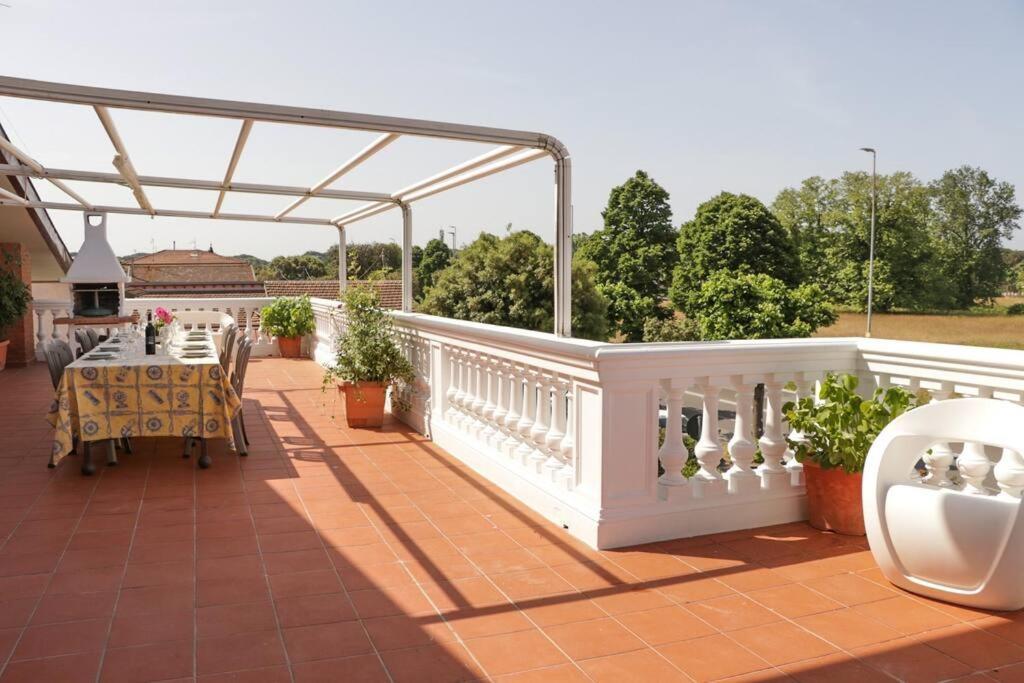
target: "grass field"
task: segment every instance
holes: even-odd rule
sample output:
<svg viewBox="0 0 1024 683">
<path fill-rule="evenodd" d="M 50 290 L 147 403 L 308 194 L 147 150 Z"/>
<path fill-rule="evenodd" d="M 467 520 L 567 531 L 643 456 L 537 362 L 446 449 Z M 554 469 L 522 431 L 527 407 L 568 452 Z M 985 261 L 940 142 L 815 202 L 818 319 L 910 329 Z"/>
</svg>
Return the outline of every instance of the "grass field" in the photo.
<svg viewBox="0 0 1024 683">
<path fill-rule="evenodd" d="M 1024 349 L 1024 316 L 1005 316 L 1005 306 L 1014 303 L 1024 301 L 1024 298 L 1004 298 L 999 300 L 992 314 L 986 315 L 975 310 L 964 314 L 874 314 L 872 336 L 876 338 L 884 338 L 1020 349 Z M 814 336 L 823 337 L 848 336 L 864 336 L 866 315 L 857 313 L 840 313 L 836 324 L 821 330 Z"/>
</svg>

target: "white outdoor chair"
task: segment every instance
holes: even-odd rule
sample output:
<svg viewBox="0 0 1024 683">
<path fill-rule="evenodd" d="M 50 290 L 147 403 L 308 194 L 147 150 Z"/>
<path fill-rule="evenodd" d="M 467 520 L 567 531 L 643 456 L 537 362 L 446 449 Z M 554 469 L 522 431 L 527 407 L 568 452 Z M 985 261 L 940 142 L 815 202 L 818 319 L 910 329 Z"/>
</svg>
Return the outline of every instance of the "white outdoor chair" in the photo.
<svg viewBox="0 0 1024 683">
<path fill-rule="evenodd" d="M 923 596 L 983 609 L 1010 610 L 1024 609 L 1024 524 L 1021 520 L 1021 495 L 1024 485 L 1024 407 L 1007 401 L 979 398 L 938 401 L 907 412 L 886 426 L 869 451 L 863 477 L 863 502 L 866 532 L 873 556 L 887 579 L 897 586 Z M 956 464 L 962 482 L 940 487 L 923 482 L 913 469 L 929 447 L 939 443 L 965 444 Z"/>
</svg>

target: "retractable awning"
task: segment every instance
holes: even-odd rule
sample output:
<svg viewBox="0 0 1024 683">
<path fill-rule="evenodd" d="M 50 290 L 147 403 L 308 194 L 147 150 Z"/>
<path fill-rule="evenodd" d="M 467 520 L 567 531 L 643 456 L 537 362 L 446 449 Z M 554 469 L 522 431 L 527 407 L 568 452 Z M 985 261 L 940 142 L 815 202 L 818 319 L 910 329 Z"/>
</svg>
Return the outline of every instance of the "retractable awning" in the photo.
<svg viewBox="0 0 1024 683">
<path fill-rule="evenodd" d="M 554 137 L 540 133 L 394 117 L 90 87 L 0 76 L 0 95 L 93 107 L 111 143 L 115 173 L 46 167 L 0 135 L 0 175 L 34 178 L 48 181 L 67 196 L 68 202 L 49 201 L 0 193 L 0 206 L 174 217 L 324 226 L 338 231 L 340 267 L 344 268 L 346 227 L 393 209 L 400 209 L 403 219 L 403 311 L 412 309 L 412 203 L 544 157 L 554 160 L 555 180 L 555 334 L 571 336 L 571 165 L 567 149 Z M 239 121 L 238 135 L 222 181 L 145 175 L 136 169 L 110 111 L 121 109 L 233 119 Z M 324 177 L 308 187 L 233 182 L 233 177 L 255 122 L 324 127 L 376 133 L 380 136 Z M 412 184 L 392 191 L 368 192 L 330 188 L 334 183 L 372 157 L 406 136 L 495 144 L 495 149 Z M 217 200 L 208 212 L 153 205 L 146 193 L 146 186 L 217 192 Z M 132 206 L 95 205 L 63 181 L 81 181 L 116 184 L 130 188 L 136 203 Z M 232 192 L 282 196 L 282 207 L 275 214 L 226 213 L 221 210 L 226 194 Z M 292 215 L 296 208 L 312 198 L 367 202 L 363 206 L 343 213 L 318 217 Z"/>
</svg>

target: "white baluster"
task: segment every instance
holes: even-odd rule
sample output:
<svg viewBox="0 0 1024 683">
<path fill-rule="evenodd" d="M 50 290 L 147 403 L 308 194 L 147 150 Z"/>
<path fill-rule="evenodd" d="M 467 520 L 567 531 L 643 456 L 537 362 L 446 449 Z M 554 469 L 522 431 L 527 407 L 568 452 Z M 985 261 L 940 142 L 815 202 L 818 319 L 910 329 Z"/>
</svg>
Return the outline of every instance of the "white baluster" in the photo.
<svg viewBox="0 0 1024 683">
<path fill-rule="evenodd" d="M 496 395 L 495 406 L 492 417 L 495 428 L 495 432 L 491 446 L 500 451 L 507 436 L 505 421 L 509 411 L 508 404 L 508 391 L 510 376 L 501 363 L 496 365 L 495 374 Z"/>
<path fill-rule="evenodd" d="M 43 352 L 43 344 L 45 340 L 44 323 L 44 316 L 47 309 L 39 309 L 33 308 L 33 317 L 35 321 L 35 353 L 37 360 L 42 360 L 46 358 Z"/>
<path fill-rule="evenodd" d="M 535 406 L 534 423 L 530 433 L 533 449 L 529 460 L 536 465 L 539 473 L 539 467 L 547 458 L 546 447 L 544 438 L 549 428 L 549 421 L 551 409 L 550 391 L 546 377 L 541 374 L 537 374 L 534 384 L 534 391 L 538 394 Z"/>
<path fill-rule="evenodd" d="M 472 419 L 470 426 L 470 432 L 476 438 L 483 428 L 483 408 L 486 404 L 486 392 L 487 390 L 484 366 L 485 360 L 479 353 L 474 357 L 474 397 L 469 409 Z"/>
<path fill-rule="evenodd" d="M 575 485 L 576 459 L 575 455 L 576 447 L 575 431 L 576 419 L 576 403 L 572 384 L 568 383 L 565 394 L 566 402 L 566 421 L 565 434 L 560 445 L 561 457 L 563 466 L 558 473 L 558 478 L 568 489 L 572 489 Z"/>
<path fill-rule="evenodd" d="M 495 363 L 493 358 L 489 357 L 485 359 L 483 369 L 485 381 L 485 390 L 484 394 L 485 400 L 482 410 L 482 415 L 484 422 L 484 427 L 479 437 L 487 444 L 489 445 L 496 433 L 494 421 L 494 416 L 496 409 L 496 384 Z"/>
<path fill-rule="evenodd" d="M 1020 499 L 1024 490 L 1024 458 L 1019 451 L 1004 448 L 999 462 L 995 465 L 994 472 L 995 478 L 1001 491 L 999 497 L 1008 498 Z"/>
<path fill-rule="evenodd" d="M 957 467 L 965 485 L 964 492 L 979 495 L 988 495 L 991 493 L 984 486 L 984 482 L 992 468 L 992 464 L 987 455 L 983 444 L 976 442 L 966 442 L 960 455 L 957 459 Z"/>
<path fill-rule="evenodd" d="M 659 479 L 659 483 L 668 487 L 678 487 L 687 485 L 689 481 L 681 474 L 688 455 L 683 439 L 682 409 L 684 401 L 685 387 L 670 380 L 661 380 L 662 390 L 666 398 L 667 409 L 666 414 L 665 437 L 658 454 L 664 472 Z"/>
<path fill-rule="evenodd" d="M 803 465 L 797 460 L 793 449 L 786 448 L 785 468 L 790 474 L 790 486 L 804 486 L 804 480 Z M 799 373 L 795 381 L 796 388 L 795 397 L 796 401 L 808 396 L 813 396 L 815 382 L 803 373 Z M 798 442 L 805 442 L 807 438 L 798 430 L 792 429 L 789 434 L 789 439 Z"/>
<path fill-rule="evenodd" d="M 955 455 L 948 443 L 942 442 L 932 445 L 930 452 L 921 455 L 928 472 L 923 481 L 927 484 L 943 487 L 948 487 L 954 485 L 949 476 L 949 470 L 955 459 Z M 952 394 L 952 385 L 944 382 L 940 385 L 940 389 L 931 392 L 934 401 L 948 400 Z M 911 390 L 916 389 L 917 380 L 912 380 Z"/>
<path fill-rule="evenodd" d="M 703 395 L 702 410 L 701 437 L 695 448 L 695 456 L 700 466 L 700 470 L 694 477 L 698 485 L 694 495 L 703 496 L 719 495 L 725 491 L 725 482 L 718 468 L 722 456 L 723 450 L 719 441 L 718 420 L 719 387 L 704 382 L 700 387 Z"/>
<path fill-rule="evenodd" d="M 544 464 L 545 469 L 551 474 L 553 480 L 556 472 L 563 466 L 560 447 L 565 434 L 565 415 L 564 384 L 559 381 L 556 375 L 546 387 L 552 397 L 551 402 L 551 416 L 549 428 L 544 438 L 545 447 L 548 457 Z"/>
<path fill-rule="evenodd" d="M 534 426 L 534 415 L 537 409 L 537 394 L 532 381 L 535 374 L 531 372 L 525 375 L 525 386 L 524 390 L 525 404 L 522 417 L 518 424 L 518 431 L 522 438 L 521 442 L 514 453 L 525 466 L 533 450 L 531 434 Z"/>
<path fill-rule="evenodd" d="M 460 358 L 461 362 L 464 391 L 462 398 L 460 402 L 461 408 L 461 413 L 459 419 L 459 426 L 462 431 L 468 432 L 469 428 L 473 421 L 471 410 L 474 400 L 474 393 L 475 389 L 474 385 L 475 375 L 472 362 L 472 358 L 469 352 L 463 351 Z"/>
<path fill-rule="evenodd" d="M 459 400 L 462 394 L 461 378 L 459 362 L 457 352 L 447 346 L 449 365 L 449 386 L 446 395 L 448 405 L 445 415 L 446 422 L 453 423 L 458 411 Z"/>
<path fill-rule="evenodd" d="M 730 493 L 747 494 L 760 488 L 760 481 L 751 468 L 756 449 L 751 437 L 753 405 L 753 386 L 740 383 L 738 377 L 733 387 L 736 393 L 736 417 L 733 437 L 729 443 L 729 453 L 733 464 L 725 474 Z"/>
<path fill-rule="evenodd" d="M 505 424 L 507 436 L 501 445 L 501 450 L 510 457 L 519 443 L 518 435 L 519 429 L 518 425 L 522 417 L 523 403 L 523 387 L 521 375 L 516 367 L 510 365 L 508 379 L 510 398 L 510 405 L 508 413 L 505 418 Z"/>
<path fill-rule="evenodd" d="M 764 383 L 765 414 L 764 433 L 758 442 L 764 461 L 757 469 L 757 473 L 761 478 L 762 488 L 773 489 L 785 485 L 790 477 L 782 461 L 788 446 L 783 434 L 783 418 L 782 414 L 783 396 L 783 384 L 773 378 Z"/>
</svg>

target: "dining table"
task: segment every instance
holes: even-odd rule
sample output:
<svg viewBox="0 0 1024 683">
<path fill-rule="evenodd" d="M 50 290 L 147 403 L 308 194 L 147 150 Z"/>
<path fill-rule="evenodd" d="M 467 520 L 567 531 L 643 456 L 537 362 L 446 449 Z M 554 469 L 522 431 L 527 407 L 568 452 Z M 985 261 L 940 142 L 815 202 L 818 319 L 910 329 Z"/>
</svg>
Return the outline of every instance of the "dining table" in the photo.
<svg viewBox="0 0 1024 683">
<path fill-rule="evenodd" d="M 76 448 L 76 443 L 116 442 L 127 443 L 134 437 L 160 437 L 183 438 L 188 445 L 197 440 L 203 445 L 198 465 L 204 469 L 212 463 L 206 447 L 206 439 L 226 439 L 233 449 L 232 421 L 240 408 L 241 403 L 220 363 L 215 343 L 209 330 L 169 330 L 159 343 L 156 354 L 146 355 L 142 334 L 130 328 L 112 336 L 65 367 L 47 418 L 55 430 L 49 466 L 54 467 Z M 83 474 L 95 472 L 89 448 L 83 448 Z"/>
</svg>

